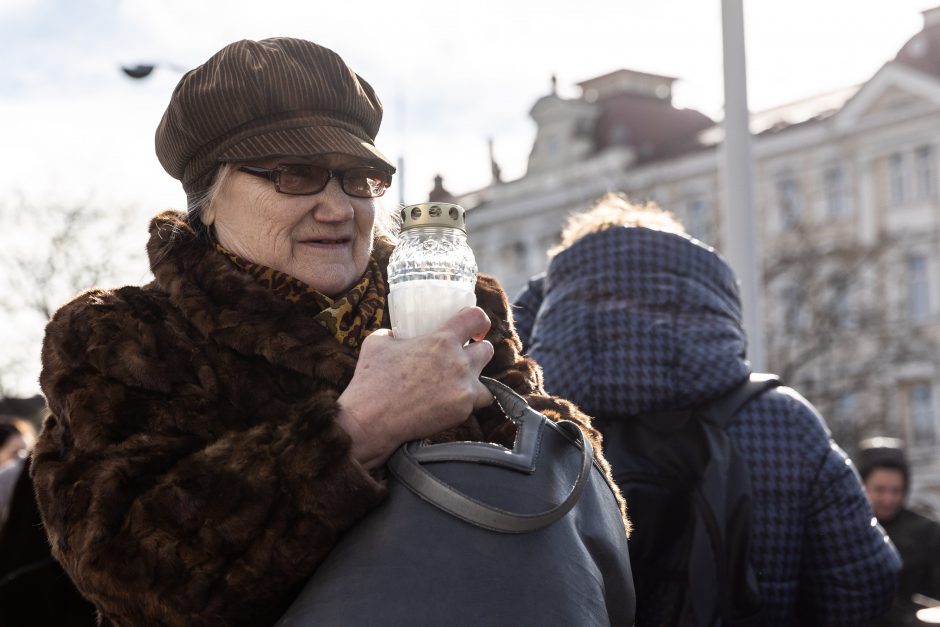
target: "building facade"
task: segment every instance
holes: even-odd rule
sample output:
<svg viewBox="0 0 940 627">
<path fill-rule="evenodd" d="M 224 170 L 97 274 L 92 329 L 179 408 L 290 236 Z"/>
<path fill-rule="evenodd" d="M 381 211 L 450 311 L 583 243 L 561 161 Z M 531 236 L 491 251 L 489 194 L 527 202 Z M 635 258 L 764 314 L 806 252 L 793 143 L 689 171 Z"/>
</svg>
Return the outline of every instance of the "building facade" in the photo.
<svg viewBox="0 0 940 627">
<path fill-rule="evenodd" d="M 851 452 L 861 438 L 876 435 L 900 436 L 908 445 L 914 473 L 913 495 L 940 510 L 940 275 L 940 195 L 938 189 L 940 138 L 940 8 L 924 11 L 924 27 L 867 82 L 752 116 L 756 208 L 762 253 L 764 326 L 768 367 L 804 393 L 822 411 L 840 444 Z M 622 70 L 580 83 L 581 97 L 566 100 L 553 93 L 537 100 L 530 113 L 538 128 L 525 176 L 513 181 L 495 180 L 486 188 L 451 197 L 438 179 L 431 200 L 453 200 L 467 208 L 470 237 L 481 271 L 497 276 L 511 297 L 547 265 L 546 251 L 556 243 L 567 215 L 586 208 L 606 191 L 620 192 L 637 201 L 651 200 L 678 215 L 691 235 L 722 250 L 721 126 L 699 112 L 672 106 L 672 77 Z"/>
</svg>

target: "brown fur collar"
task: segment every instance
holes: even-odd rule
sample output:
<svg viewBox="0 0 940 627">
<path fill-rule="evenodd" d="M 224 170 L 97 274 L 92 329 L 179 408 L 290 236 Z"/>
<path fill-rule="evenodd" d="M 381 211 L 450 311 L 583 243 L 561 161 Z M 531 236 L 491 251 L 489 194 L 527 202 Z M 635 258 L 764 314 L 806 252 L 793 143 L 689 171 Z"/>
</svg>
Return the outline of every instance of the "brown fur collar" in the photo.
<svg viewBox="0 0 940 627">
<path fill-rule="evenodd" d="M 353 351 L 339 344 L 327 330 L 312 319 L 317 312 L 307 311 L 280 297 L 236 268 L 205 241 L 195 235 L 182 213 L 167 211 L 155 217 L 151 224 L 148 251 L 157 285 L 166 292 L 170 300 L 207 339 L 232 348 L 245 355 L 258 355 L 275 365 L 281 366 L 340 385 L 346 384 L 355 366 L 356 356 Z M 373 252 L 384 272 L 392 248 L 390 242 L 378 240 Z"/>
</svg>

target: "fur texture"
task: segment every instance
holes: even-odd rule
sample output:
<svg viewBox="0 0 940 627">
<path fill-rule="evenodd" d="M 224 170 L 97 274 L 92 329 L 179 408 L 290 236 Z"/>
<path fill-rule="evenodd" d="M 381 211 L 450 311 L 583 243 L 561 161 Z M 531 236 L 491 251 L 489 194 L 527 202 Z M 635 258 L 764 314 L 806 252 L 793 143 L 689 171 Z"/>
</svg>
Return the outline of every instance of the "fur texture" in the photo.
<svg viewBox="0 0 940 627">
<path fill-rule="evenodd" d="M 380 501 L 386 492 L 381 481 L 361 469 L 349 456 L 350 438 L 335 423 L 338 396 L 352 378 L 357 354 L 340 344 L 305 311 L 265 289 L 192 234 L 181 213 L 166 212 L 153 219 L 148 250 L 156 280 L 147 286 L 85 292 L 60 310 L 47 326 L 41 383 L 51 410 L 35 452 L 32 474 L 51 549 L 82 593 L 117 625 L 266 625 L 275 621 L 339 536 Z M 568 402 L 544 395 L 539 367 L 521 355 L 505 295 L 495 280 L 481 275 L 477 289 L 478 302 L 494 322 L 488 337 L 496 353 L 484 372 L 526 395 L 533 406 L 555 419 L 575 419 L 600 445 L 588 419 Z M 515 429 L 493 406 L 437 440 L 485 440 L 511 445 Z M 391 245 L 379 240 L 374 254 L 384 271 Z"/>
</svg>

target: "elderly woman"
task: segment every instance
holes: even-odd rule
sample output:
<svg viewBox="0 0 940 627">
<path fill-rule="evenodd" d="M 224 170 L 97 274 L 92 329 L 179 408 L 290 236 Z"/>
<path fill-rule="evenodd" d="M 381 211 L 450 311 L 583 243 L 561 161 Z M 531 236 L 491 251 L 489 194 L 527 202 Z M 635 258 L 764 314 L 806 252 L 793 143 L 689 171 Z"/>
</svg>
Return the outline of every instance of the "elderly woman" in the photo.
<svg viewBox="0 0 940 627">
<path fill-rule="evenodd" d="M 152 220 L 148 249 L 155 280 L 147 286 L 85 292 L 59 310 L 47 327 L 41 381 L 51 411 L 36 449 L 32 474 L 53 554 L 102 615 L 118 625 L 266 625 L 277 619 L 341 534 L 384 498 L 382 464 L 398 445 L 413 439 L 489 441 L 511 446 L 514 431 L 477 378 L 482 373 L 508 384 L 549 417 L 575 419 L 590 432 L 587 419 L 567 402 L 544 395 L 537 366 L 521 356 L 504 295 L 494 279 L 479 277 L 476 307 L 461 310 L 434 334 L 409 340 L 395 339 L 388 329 L 385 268 L 392 248 L 375 201 L 389 186 L 394 167 L 372 144 L 381 120 L 381 105 L 372 88 L 331 51 L 307 41 L 280 38 L 232 43 L 180 80 L 156 134 L 157 155 L 168 172 L 181 181 L 190 201 L 188 215 L 167 211 Z"/>
</svg>

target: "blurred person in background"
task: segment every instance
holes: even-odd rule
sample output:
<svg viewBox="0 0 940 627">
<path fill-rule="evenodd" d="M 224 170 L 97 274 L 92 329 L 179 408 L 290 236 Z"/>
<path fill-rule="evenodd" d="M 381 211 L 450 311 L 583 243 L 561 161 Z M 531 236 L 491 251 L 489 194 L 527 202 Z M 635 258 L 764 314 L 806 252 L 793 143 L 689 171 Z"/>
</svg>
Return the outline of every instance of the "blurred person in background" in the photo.
<svg viewBox="0 0 940 627">
<path fill-rule="evenodd" d="M 15 416 L 0 416 L 0 447 L 6 460 L 0 469 L 0 627 L 28 627 L 40 625 L 54 625 L 64 627 L 91 627 L 97 624 L 94 607 L 82 598 L 58 564 L 53 560 L 37 506 L 29 473 L 29 455 L 35 442 L 35 429 L 29 421 Z"/>
<path fill-rule="evenodd" d="M 11 489 L 7 519 L 0 527 L 0 627 L 95 627 L 98 623 L 94 606 L 82 597 L 61 567 L 53 558 L 37 505 L 29 472 L 30 457 L 21 457 L 19 463 L 7 466 L 0 474 L 0 484 Z"/>
<path fill-rule="evenodd" d="M 33 426 L 27 419 L 6 415 L 0 415 L 0 470 L 20 458 L 25 457 L 32 448 L 35 442 L 36 434 Z"/>
<path fill-rule="evenodd" d="M 36 435 L 34 427 L 26 420 L 16 416 L 0 415 L 0 531 L 7 519 L 15 485 L 24 467 L 26 459 L 35 442 Z"/>
<path fill-rule="evenodd" d="M 542 366 L 546 391 L 571 399 L 595 419 L 594 425 L 604 434 L 611 424 L 638 416 L 668 414 L 723 398 L 751 375 L 737 283 L 731 267 L 711 248 L 689 237 L 673 215 L 651 204 L 635 205 L 622 196 L 607 194 L 589 211 L 572 215 L 562 233 L 560 245 L 551 251 L 547 272 L 532 279 L 515 301 L 514 318 L 525 352 Z M 779 386 L 749 401 L 724 429 L 745 461 L 750 475 L 752 506 L 751 563 L 757 576 L 764 615 L 760 625 L 862 625 L 881 613 L 890 604 L 901 562 L 880 527 L 871 524 L 872 514 L 858 477 L 815 409 L 793 389 Z M 644 572 L 642 564 L 632 563 L 637 591 L 637 625 L 656 624 L 661 608 L 643 606 Z M 641 511 L 635 515 L 631 555 L 643 536 L 659 532 L 642 526 Z M 612 437 L 603 440 L 616 477 L 618 471 Z"/>
<path fill-rule="evenodd" d="M 859 471 L 876 517 L 897 548 L 903 561 L 898 590 L 891 608 L 880 620 L 874 623 L 877 627 L 898 627 L 923 624 L 916 619 L 916 612 L 925 606 L 918 602 L 918 594 L 940 602 L 940 526 L 935 513 L 923 508 L 908 507 L 907 502 L 910 485 L 910 472 L 902 442 L 896 438 L 877 437 L 860 442 L 857 458 Z"/>
<path fill-rule="evenodd" d="M 383 109 L 371 86 L 332 51 L 305 40 L 278 38 L 232 43 L 180 80 L 156 133 L 156 150 L 163 167 L 181 182 L 190 202 L 188 214 L 166 210 L 151 221 L 148 251 L 155 280 L 147 286 L 87 291 L 59 310 L 46 328 L 41 385 L 51 408 L 33 458 L 32 475 L 53 555 L 104 616 L 120 625 L 263 626 L 276 621 L 342 534 L 382 501 L 386 493 L 383 464 L 400 444 L 415 439 L 488 441 L 512 447 L 515 431 L 478 378 L 482 373 L 503 382 L 552 419 L 574 419 L 595 439 L 587 418 L 568 402 L 544 395 L 538 366 L 521 356 L 503 291 L 491 277 L 477 277 L 477 307 L 462 309 L 435 333 L 405 341 L 390 335 L 385 268 L 394 245 L 378 198 L 388 189 L 395 167 L 374 145 Z"/>
</svg>

